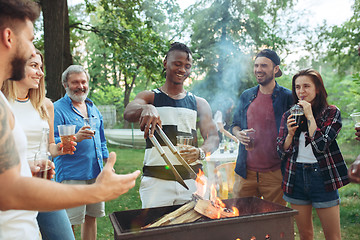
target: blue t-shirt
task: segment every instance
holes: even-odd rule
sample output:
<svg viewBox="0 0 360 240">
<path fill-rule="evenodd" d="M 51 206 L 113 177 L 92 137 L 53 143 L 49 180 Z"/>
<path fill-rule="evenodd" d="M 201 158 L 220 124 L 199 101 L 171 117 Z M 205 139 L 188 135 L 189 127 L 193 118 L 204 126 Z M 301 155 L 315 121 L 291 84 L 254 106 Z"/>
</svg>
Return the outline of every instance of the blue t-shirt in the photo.
<svg viewBox="0 0 360 240">
<path fill-rule="evenodd" d="M 103 159 L 109 156 L 104 133 L 103 118 L 100 112 L 91 100 L 87 98 L 85 101 L 87 106 L 88 116 L 96 119 L 96 132 L 93 138 L 84 140 L 77 143 L 76 150 L 72 156 L 68 154 L 59 156 L 54 159 L 56 174 L 56 181 L 61 182 L 64 180 L 87 180 L 96 178 L 103 168 Z M 65 96 L 54 103 L 54 134 L 56 143 L 61 142 L 57 126 L 60 125 L 69 124 L 76 125 L 75 133 L 79 131 L 81 127 L 85 126 L 84 118 L 80 113 L 73 105 L 69 96 L 66 93 Z"/>
</svg>

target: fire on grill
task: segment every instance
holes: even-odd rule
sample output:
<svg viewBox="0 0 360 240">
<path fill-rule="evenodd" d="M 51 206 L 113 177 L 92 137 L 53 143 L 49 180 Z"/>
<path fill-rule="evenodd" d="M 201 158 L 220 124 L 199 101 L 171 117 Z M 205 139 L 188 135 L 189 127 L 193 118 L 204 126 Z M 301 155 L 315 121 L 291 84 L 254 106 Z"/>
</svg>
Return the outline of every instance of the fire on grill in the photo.
<svg viewBox="0 0 360 240">
<path fill-rule="evenodd" d="M 114 239 L 158 240 L 181 240 L 179 239 L 215 240 L 274 239 L 294 239 L 294 222 L 293 217 L 298 211 L 283 206 L 254 197 L 229 199 L 221 201 L 216 195 L 216 190 L 212 184 L 211 188 L 209 201 L 201 198 L 204 196 L 207 180 L 200 177 L 197 183 L 204 186 L 198 187 L 198 191 L 193 196 L 194 200 L 182 205 L 170 206 L 115 212 L 110 215 L 110 219 L 114 228 Z"/>
<path fill-rule="evenodd" d="M 214 186 L 215 185 L 211 185 L 210 200 L 206 200 L 202 198 L 205 194 L 207 182 L 206 178 L 201 170 L 200 171 L 196 180 L 197 188 L 197 192 L 193 194 L 193 200 L 176 210 L 164 216 L 155 222 L 141 228 L 143 229 L 162 226 L 193 222 L 199 219 L 203 216 L 207 217 L 211 219 L 216 219 L 239 216 L 239 210 L 235 207 L 228 208 L 224 202 L 220 200 L 217 196 L 217 192 Z"/>
<path fill-rule="evenodd" d="M 228 208 L 236 207 L 239 211 L 240 216 L 216 219 L 211 219 L 202 215 L 195 221 L 186 223 L 176 223 L 177 218 L 173 219 L 169 218 L 169 222 L 174 221 L 175 225 L 159 226 L 142 229 L 143 227 L 156 222 L 168 214 L 174 213 L 177 210 L 186 205 L 180 205 L 114 212 L 110 215 L 110 219 L 114 228 L 114 239 L 125 240 L 129 239 L 144 240 L 179 240 L 183 239 L 212 240 L 229 240 L 270 239 L 290 240 L 294 238 L 294 222 L 293 217 L 298 211 L 283 206 L 254 197 L 247 198 L 239 198 L 223 200 Z M 194 205 L 195 201 L 192 201 Z"/>
<path fill-rule="evenodd" d="M 199 219 L 203 216 L 207 217 L 211 219 L 216 219 L 230 217 L 234 217 L 239 215 L 239 212 L 235 206 L 231 209 L 226 207 L 224 203 L 220 199 L 219 202 L 215 202 L 208 200 L 199 199 L 199 196 L 194 195 L 195 200 L 188 203 L 182 206 L 177 210 L 165 215 L 154 223 L 150 224 L 146 226 L 142 227 L 142 229 L 170 225 L 193 222 Z"/>
</svg>

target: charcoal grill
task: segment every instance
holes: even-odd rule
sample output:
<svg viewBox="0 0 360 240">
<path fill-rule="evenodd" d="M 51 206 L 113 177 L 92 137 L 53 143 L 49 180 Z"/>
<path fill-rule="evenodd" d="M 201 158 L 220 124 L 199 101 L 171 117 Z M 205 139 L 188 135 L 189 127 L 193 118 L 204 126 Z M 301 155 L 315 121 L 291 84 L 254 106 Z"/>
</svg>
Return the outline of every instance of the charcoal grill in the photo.
<svg viewBox="0 0 360 240">
<path fill-rule="evenodd" d="M 254 197 L 247 198 L 238 198 L 223 200 L 227 207 L 236 206 L 239 210 L 239 217 L 219 219 L 210 219 L 202 216 L 197 222 L 144 229 L 140 228 L 156 221 L 156 220 L 182 206 L 180 205 L 123 211 L 115 212 L 110 215 L 110 219 L 114 229 L 114 239 L 123 240 L 131 239 L 138 240 L 188 240 L 192 239 L 197 240 L 248 240 L 254 237 L 258 240 L 262 239 L 289 240 L 294 239 L 294 220 L 293 216 L 297 214 L 297 211 L 271 202 Z"/>
</svg>

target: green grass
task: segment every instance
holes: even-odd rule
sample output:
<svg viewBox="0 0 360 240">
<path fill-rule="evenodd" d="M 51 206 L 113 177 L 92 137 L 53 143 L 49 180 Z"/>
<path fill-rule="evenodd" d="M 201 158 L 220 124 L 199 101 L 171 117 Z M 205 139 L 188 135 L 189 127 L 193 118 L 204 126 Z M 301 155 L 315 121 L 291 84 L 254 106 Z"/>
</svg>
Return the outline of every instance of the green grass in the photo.
<svg viewBox="0 0 360 240">
<path fill-rule="evenodd" d="M 360 234 L 360 185 L 354 184 L 349 184 L 339 190 L 341 201 L 340 211 L 341 219 L 341 223 L 342 239 L 347 240 L 354 240 L 359 238 Z M 140 178 L 138 178 L 136 182 L 136 186 L 127 193 L 112 201 L 106 202 L 106 217 L 97 219 L 98 227 L 98 233 L 97 238 L 100 240 L 114 239 L 113 234 L 113 228 L 108 216 L 113 212 L 141 208 L 141 203 L 138 190 L 139 190 Z M 115 167 L 117 173 L 128 173 L 137 169 L 141 170 L 144 154 L 144 149 L 135 149 L 121 148 L 110 146 L 108 151 L 114 151 L 117 155 L 117 160 Z M 342 152 L 345 159 L 348 164 L 352 163 L 360 152 L 360 144 L 354 141 L 354 143 L 340 146 Z M 314 210 L 313 215 L 315 240 L 323 240 L 324 236 L 322 232 L 321 224 Z M 80 227 L 76 227 L 76 239 L 80 240 Z M 296 240 L 300 239 L 295 225 Z"/>
<path fill-rule="evenodd" d="M 340 210 L 341 231 L 342 239 L 345 240 L 355 240 L 359 239 L 360 233 L 360 184 L 349 184 L 339 190 L 339 194 L 341 199 Z M 360 152 L 360 144 L 354 140 L 351 144 L 344 144 L 340 146 L 341 151 L 346 162 L 348 166 L 352 163 Z M 324 236 L 322 230 L 320 221 L 317 215 L 315 210 L 313 210 L 314 237 L 315 240 L 323 240 Z M 295 231 L 296 235 L 295 240 L 300 240 L 298 233 L 295 223 Z"/>
<path fill-rule="evenodd" d="M 122 211 L 132 209 L 137 209 L 141 208 L 141 203 L 139 194 L 140 176 L 136 182 L 135 187 L 125 194 L 114 200 L 106 202 L 105 206 L 105 210 L 106 216 L 102 218 L 97 218 L 98 230 L 97 239 L 101 240 L 110 239 L 114 239 L 113 234 L 113 228 L 108 215 L 116 211 Z M 108 148 L 110 152 L 113 151 L 117 154 L 117 160 L 114 167 L 117 173 L 123 173 L 123 174 L 132 172 L 138 169 L 141 170 L 143 161 L 144 153 L 144 149 L 137 149 L 121 148 L 109 146 Z M 75 231 L 76 239 L 79 240 L 81 239 L 80 232 L 80 226 L 76 226 Z"/>
</svg>

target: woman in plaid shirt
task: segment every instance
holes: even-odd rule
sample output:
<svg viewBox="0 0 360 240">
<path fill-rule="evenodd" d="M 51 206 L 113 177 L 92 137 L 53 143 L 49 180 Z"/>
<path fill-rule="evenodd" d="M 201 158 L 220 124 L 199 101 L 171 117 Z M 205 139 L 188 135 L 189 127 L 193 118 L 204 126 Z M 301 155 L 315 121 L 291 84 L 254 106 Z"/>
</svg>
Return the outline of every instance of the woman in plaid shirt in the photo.
<svg viewBox="0 0 360 240">
<path fill-rule="evenodd" d="M 336 141 L 336 138 L 342 126 L 340 110 L 335 106 L 327 104 L 327 93 L 325 89 L 321 75 L 316 71 L 312 69 L 307 69 L 301 71 L 294 76 L 292 80 L 292 89 L 294 101 L 303 108 L 304 112 L 299 125 L 297 125 L 294 116 L 288 111 L 283 115 L 277 142 L 277 149 L 282 161 L 284 167 L 283 172 L 283 180 L 282 185 L 284 192 L 284 198 L 287 202 L 291 203 L 291 207 L 299 211 L 299 213 L 295 218 L 300 234 L 300 239 L 313 239 L 312 207 L 315 208 L 321 222 L 326 239 L 341 239 L 339 206 L 340 200 L 337 189 L 349 183 L 347 172 L 347 168 Z"/>
</svg>

